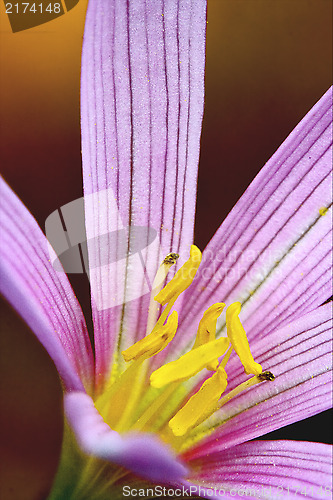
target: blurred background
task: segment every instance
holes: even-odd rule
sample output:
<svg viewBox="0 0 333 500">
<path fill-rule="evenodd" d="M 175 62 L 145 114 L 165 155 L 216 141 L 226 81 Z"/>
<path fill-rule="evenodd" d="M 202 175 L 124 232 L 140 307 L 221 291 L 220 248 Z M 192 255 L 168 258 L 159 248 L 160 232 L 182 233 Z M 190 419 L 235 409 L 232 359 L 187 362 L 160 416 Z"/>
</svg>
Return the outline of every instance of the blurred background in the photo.
<svg viewBox="0 0 333 500">
<path fill-rule="evenodd" d="M 302 117 L 332 84 L 332 2 L 328 0 L 208 0 L 207 62 L 206 69 L 206 99 L 201 152 L 195 243 L 202 249 L 256 174 Z M 0 6 L 1 14 L 0 36 L 1 158 L 2 174 L 37 219 L 43 229 L 48 215 L 61 206 L 82 196 L 79 105 L 80 55 L 86 5 L 86 0 L 80 0 L 77 6 L 66 14 L 46 24 L 13 34 L 2 2 Z M 2 302 L 1 367 L 1 410 L 0 433 L 2 474 L 0 496 L 4 500 L 41 500 L 46 498 L 56 467 L 61 445 L 62 421 L 61 389 L 55 368 L 46 353 L 28 329 L 6 304 Z M 273 433 L 270 437 L 330 442 L 330 421 L 327 413 Z M 89 301 L 87 283 L 82 275 L 72 278 L 79 299 L 87 306 Z"/>
</svg>

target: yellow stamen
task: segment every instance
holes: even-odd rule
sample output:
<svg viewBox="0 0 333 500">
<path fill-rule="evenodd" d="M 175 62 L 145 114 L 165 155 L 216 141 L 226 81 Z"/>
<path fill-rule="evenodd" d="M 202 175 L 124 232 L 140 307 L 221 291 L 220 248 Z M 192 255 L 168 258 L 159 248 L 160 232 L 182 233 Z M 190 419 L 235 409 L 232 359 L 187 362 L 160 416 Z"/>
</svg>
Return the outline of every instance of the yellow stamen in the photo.
<svg viewBox="0 0 333 500">
<path fill-rule="evenodd" d="M 189 287 L 193 280 L 200 264 L 202 256 L 200 250 L 194 245 L 192 245 L 190 251 L 190 258 L 185 263 L 177 272 L 170 282 L 155 296 L 155 300 L 162 305 L 167 304 L 162 313 L 155 326 L 156 329 L 163 324 L 177 299 L 181 293 Z"/>
<path fill-rule="evenodd" d="M 225 303 L 216 303 L 211 306 L 205 311 L 203 316 L 199 324 L 198 330 L 195 342 L 193 348 L 194 349 L 211 341 L 215 340 L 216 332 L 216 326 L 217 320 L 220 315 L 225 307 Z M 207 365 L 207 369 L 211 370 L 216 371 L 218 364 L 218 358 L 211 363 Z"/>
<path fill-rule="evenodd" d="M 177 445 L 180 452 L 184 452 L 193 446 L 197 442 L 206 437 L 217 427 L 224 423 L 226 419 L 221 414 L 213 421 L 209 420 L 206 422 L 203 421 L 211 416 L 231 399 L 238 395 L 238 394 L 251 387 L 265 381 L 274 381 L 275 379 L 274 375 L 269 371 L 265 371 L 258 375 L 254 376 L 238 386 L 220 399 L 214 409 L 206 413 L 205 418 L 202 418 L 196 425 L 196 427 L 186 440 L 185 442 L 181 442 Z"/>
<path fill-rule="evenodd" d="M 165 258 L 159 268 L 156 274 L 155 278 L 153 282 L 151 295 L 150 300 L 148 317 L 147 324 L 146 335 L 148 335 L 152 330 L 157 321 L 160 309 L 160 305 L 154 300 L 154 296 L 160 292 L 163 286 L 164 281 L 168 274 L 171 268 L 176 262 L 179 257 L 178 253 L 169 253 Z"/>
<path fill-rule="evenodd" d="M 183 436 L 191 429 L 207 418 L 206 415 L 207 409 L 213 407 L 214 410 L 222 394 L 225 390 L 227 386 L 227 375 L 223 367 L 221 367 L 209 378 L 204 382 L 198 392 L 193 395 L 187 402 L 184 407 L 180 409 L 174 417 L 169 421 L 169 426 L 175 436 Z"/>
<path fill-rule="evenodd" d="M 228 307 L 226 314 L 227 333 L 231 343 L 245 369 L 245 374 L 250 374 L 259 375 L 262 371 L 261 365 L 255 362 L 251 353 L 245 330 L 244 329 L 238 316 L 241 309 L 241 305 L 239 302 L 235 302 Z"/>
<path fill-rule="evenodd" d="M 164 365 L 152 373 L 150 380 L 151 385 L 156 388 L 160 388 L 172 382 L 186 380 L 196 374 L 217 358 L 223 355 L 229 346 L 230 344 L 228 338 L 222 338 L 210 342 L 190 351 L 177 360 Z"/>
<path fill-rule="evenodd" d="M 202 255 L 199 249 L 194 245 L 192 245 L 190 251 L 190 258 L 185 263 L 177 272 L 170 282 L 155 296 L 155 300 L 162 305 L 164 305 L 168 303 L 176 297 L 176 298 L 185 290 L 189 287 L 193 280 L 201 261 Z"/>
<path fill-rule="evenodd" d="M 176 332 L 178 325 L 178 314 L 175 310 L 169 317 L 166 324 L 158 328 L 154 328 L 151 333 L 131 346 L 129 348 L 122 352 L 123 357 L 126 362 L 139 359 L 143 356 L 146 358 L 153 356 L 165 348 L 173 338 Z"/>
<path fill-rule="evenodd" d="M 178 315 L 176 311 L 170 313 L 179 295 L 188 288 L 193 281 L 201 260 L 201 251 L 192 245 L 189 258 L 166 286 L 161 288 L 169 270 L 178 258 L 178 254 L 169 254 L 159 268 L 152 287 L 155 294 L 154 303 L 152 294 L 150 303 L 146 337 L 122 352 L 125 362 L 131 362 L 126 371 L 113 370 L 111 383 L 102 396 L 97 399 L 96 404 L 106 422 L 118 432 L 126 432 L 131 429 L 157 432 L 164 441 L 171 443 L 174 448 L 180 450 L 189 446 L 190 441 L 196 440 L 199 434 L 210 432 L 212 416 L 224 404 L 245 389 L 265 380 L 273 380 L 274 376 L 269 372 L 262 373 L 262 367 L 255 362 L 251 354 L 245 331 L 238 316 L 241 309 L 241 303 L 235 303 L 228 307 L 226 315 L 226 322 L 228 338 L 216 338 L 216 327 L 218 318 L 226 305 L 222 303 L 214 304 L 206 310 L 199 324 L 196 338 L 192 350 L 178 359 L 158 368 L 150 375 L 150 388 L 147 388 L 150 367 L 149 358 L 163 350 L 174 337 L 178 326 Z M 255 376 L 221 397 L 227 386 L 227 376 L 225 368 L 234 348 L 247 373 L 253 373 Z M 194 376 L 206 368 L 215 372 L 203 383 L 198 391 L 188 399 L 188 395 L 198 381 Z M 157 320 L 162 305 L 164 311 Z M 220 364 L 219 359 L 224 356 Z"/>
</svg>

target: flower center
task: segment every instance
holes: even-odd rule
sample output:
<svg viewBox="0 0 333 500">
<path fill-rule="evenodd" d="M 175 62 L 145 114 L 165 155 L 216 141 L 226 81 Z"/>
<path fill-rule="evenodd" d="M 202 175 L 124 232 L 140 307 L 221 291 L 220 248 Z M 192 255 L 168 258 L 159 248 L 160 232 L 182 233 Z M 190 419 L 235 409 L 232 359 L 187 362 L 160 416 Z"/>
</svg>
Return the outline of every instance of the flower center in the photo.
<svg viewBox="0 0 333 500">
<path fill-rule="evenodd" d="M 120 433 L 133 429 L 157 432 L 165 441 L 170 442 L 178 449 L 184 448 L 184 439 L 193 442 L 194 436 L 202 424 L 228 401 L 247 388 L 258 383 L 268 380 L 274 380 L 274 376 L 270 371 L 263 372 L 261 365 L 254 361 L 246 334 L 239 318 L 241 307 L 239 302 L 232 303 L 226 310 L 227 337 L 216 338 L 217 321 L 225 306 L 224 302 L 213 304 L 205 312 L 199 324 L 195 341 L 192 349 L 178 359 L 165 364 L 149 374 L 149 359 L 164 349 L 174 338 L 178 325 L 178 315 L 176 311 L 170 312 L 178 297 L 191 285 L 201 261 L 201 251 L 193 245 L 190 252 L 190 257 L 164 288 L 159 287 L 158 292 L 150 301 L 147 335 L 122 353 L 124 360 L 131 364 L 104 393 L 97 401 L 96 405 L 109 425 Z M 254 376 L 222 397 L 228 385 L 225 367 L 234 349 L 246 373 Z M 170 268 L 178 258 L 178 254 L 169 254 L 160 266 L 153 285 L 156 294 L 156 283 L 162 283 Z M 203 370 L 213 373 L 207 377 L 198 390 L 193 393 L 195 385 Z M 165 307 L 158 318 L 160 305 Z"/>
</svg>

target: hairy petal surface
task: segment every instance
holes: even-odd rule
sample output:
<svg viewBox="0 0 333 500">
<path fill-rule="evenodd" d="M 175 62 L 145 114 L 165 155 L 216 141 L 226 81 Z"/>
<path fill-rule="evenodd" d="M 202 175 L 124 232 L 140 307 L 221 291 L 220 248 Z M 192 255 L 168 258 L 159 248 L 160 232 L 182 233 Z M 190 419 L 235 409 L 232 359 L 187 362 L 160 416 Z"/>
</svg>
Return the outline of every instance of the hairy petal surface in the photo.
<svg viewBox="0 0 333 500">
<path fill-rule="evenodd" d="M 196 282 L 196 293 L 191 290 L 187 291 L 186 304 L 180 322 L 185 344 L 188 340 L 189 332 L 193 331 L 193 323 L 198 321 L 207 305 L 220 301 L 227 302 L 239 301 L 243 304 L 241 317 L 251 342 L 254 337 L 264 337 L 274 329 L 285 324 L 322 304 L 332 293 L 331 275 L 332 259 L 332 95 L 331 88 L 305 117 L 263 168 L 227 217 L 205 251 Z"/>
<path fill-rule="evenodd" d="M 72 289 L 67 277 L 64 272 L 56 272 L 50 262 L 53 251 L 48 245 L 47 240 L 33 217 L 1 177 L 0 180 L 0 197 L 1 201 L 0 212 L 1 239 L 0 258 L 0 291 L 23 318 L 51 356 L 65 385 L 66 389 L 83 389 L 83 383 L 87 391 L 92 390 L 94 374 L 92 351 L 82 311 Z"/>
<path fill-rule="evenodd" d="M 175 457 L 170 449 L 151 434 L 128 434 L 124 437 L 112 430 L 105 422 L 95 407 L 92 399 L 86 394 L 82 392 L 72 392 L 65 395 L 64 399 L 65 413 L 80 446 L 85 453 L 98 457 L 127 468 L 142 477 L 155 481 L 169 482 L 178 480 L 186 474 L 187 470 Z"/>
<path fill-rule="evenodd" d="M 103 380 L 109 369 L 111 356 L 117 342 L 120 350 L 126 348 L 145 333 L 147 313 L 149 303 L 148 294 L 158 266 L 167 253 L 171 251 L 181 254 L 180 262 L 186 259 L 193 234 L 199 144 L 203 111 L 206 9 L 206 0 L 167 1 L 161 0 L 91 0 L 88 8 L 83 47 L 81 98 L 83 171 L 85 196 L 95 194 L 94 201 L 86 203 L 86 221 L 88 238 L 95 238 L 95 244 L 89 245 L 89 260 L 97 263 L 90 272 L 96 353 L 96 369 L 98 380 Z M 97 202 L 99 196 L 106 196 L 107 204 Z M 103 241 L 96 236 L 106 235 Z"/>
<path fill-rule="evenodd" d="M 209 454 L 204 454 L 199 458 L 189 462 L 194 471 L 192 478 L 196 483 L 202 484 L 227 492 L 233 492 L 230 496 L 238 498 L 245 497 L 244 490 L 252 498 L 265 499 L 298 498 L 309 498 L 313 499 L 330 498 L 332 489 L 332 447 L 327 444 L 292 441 L 255 441 L 242 444 L 227 450 L 221 450 L 218 442 Z M 224 497 L 221 491 L 219 496 Z"/>
<path fill-rule="evenodd" d="M 264 382 L 251 388 L 235 397 L 227 403 L 212 417 L 206 422 L 205 427 L 210 428 L 218 427 L 215 432 L 193 450 L 188 452 L 191 457 L 198 456 L 209 451 L 212 446 L 214 447 L 218 438 L 220 448 L 226 449 L 308 417 L 330 408 L 332 404 L 332 309 L 330 303 L 305 315 L 286 326 L 270 334 L 268 339 L 257 339 L 250 345 L 255 358 L 262 365 L 263 369 L 272 371 L 276 378 L 273 382 Z M 230 390 L 245 380 L 243 369 L 239 367 L 239 361 L 234 357 L 227 366 L 229 386 Z"/>
</svg>

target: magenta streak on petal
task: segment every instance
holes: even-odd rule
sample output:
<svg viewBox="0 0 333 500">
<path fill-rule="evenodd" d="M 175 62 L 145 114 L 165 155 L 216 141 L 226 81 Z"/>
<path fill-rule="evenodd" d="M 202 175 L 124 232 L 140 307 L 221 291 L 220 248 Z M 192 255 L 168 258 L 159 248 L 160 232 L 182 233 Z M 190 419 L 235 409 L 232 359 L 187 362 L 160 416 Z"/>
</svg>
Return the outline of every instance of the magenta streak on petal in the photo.
<svg viewBox="0 0 333 500">
<path fill-rule="evenodd" d="M 311 291 L 314 300 L 307 306 L 307 291 L 305 286 L 303 294 L 304 307 L 297 302 L 298 296 L 297 284 L 304 279 L 308 288 L 327 270 L 327 261 L 322 262 L 320 238 L 331 230 L 331 217 L 319 215 L 319 208 L 332 206 L 331 174 L 332 156 L 331 106 L 332 96 L 329 90 L 296 128 L 260 172 L 226 219 L 206 249 L 195 285 L 188 291 L 179 329 L 185 342 L 200 318 L 206 306 L 218 301 L 231 302 L 237 300 L 243 303 L 242 317 L 250 338 L 260 333 L 268 333 L 274 327 L 285 324 L 286 318 L 294 313 L 293 306 L 295 302 L 298 316 L 319 305 L 329 297 L 329 290 L 325 290 L 325 297 L 319 288 Z M 310 251 L 313 255 L 306 263 L 303 275 L 293 272 Z M 255 324 L 249 322 L 249 329 L 246 320 L 254 312 Z M 283 291 L 290 288 L 290 293 L 284 297 Z M 309 274 L 316 266 L 316 272 L 312 271 L 310 283 Z M 276 310 L 275 305 L 280 302 L 280 307 Z"/>
<path fill-rule="evenodd" d="M 67 389 L 83 389 L 83 383 L 87 391 L 92 390 L 94 374 L 93 365 L 93 357 L 84 317 L 65 273 L 55 271 L 50 262 L 51 257 L 48 248 L 47 240 L 32 216 L 4 181 L 0 178 L 1 196 L 1 237 L 2 241 L 1 250 L 1 292 L 25 320 L 48 352 L 54 361 Z"/>
<path fill-rule="evenodd" d="M 263 369 L 272 371 L 276 377 L 275 381 L 262 383 L 240 394 L 222 407 L 217 418 L 223 424 L 212 436 L 207 438 L 208 443 L 200 445 L 194 453 L 197 457 L 204 449 L 208 449 L 217 438 L 223 447 L 227 448 L 318 413 L 331 407 L 332 379 L 332 344 L 331 340 L 332 322 L 331 303 L 305 315 L 286 326 L 270 334 L 268 338 L 256 340 L 250 346 L 256 360 L 261 363 Z M 229 389 L 233 388 L 246 379 L 238 360 L 234 357 L 227 366 Z"/>
<path fill-rule="evenodd" d="M 267 494 L 270 499 L 287 498 L 291 495 L 295 498 L 306 498 L 315 499 L 324 497 L 325 487 L 327 494 L 332 486 L 332 447 L 326 444 L 291 441 L 255 441 L 236 446 L 228 450 L 222 450 L 218 442 L 212 447 L 209 453 L 196 460 L 190 461 L 191 466 L 198 469 L 191 479 L 200 484 L 209 481 L 213 488 L 229 490 L 246 490 L 255 492 L 254 498 L 267 498 Z M 266 491 L 266 497 L 264 494 L 263 487 Z"/>
<path fill-rule="evenodd" d="M 120 254 L 121 250 L 118 237 L 118 259 L 116 263 L 92 271 L 90 277 L 95 334 L 97 383 L 105 378 L 109 369 L 112 352 L 117 344 L 121 351 L 145 333 L 150 286 L 159 264 L 169 251 L 180 252 L 182 263 L 188 256 L 188 250 L 193 238 L 193 230 L 199 145 L 203 109 L 206 12 L 205 0 L 187 0 L 183 2 L 155 0 L 107 1 L 96 0 L 89 2 L 83 47 L 82 68 L 81 99 L 83 170 L 85 196 L 108 189 L 112 198 L 107 204 L 86 204 L 86 222 L 88 238 L 126 228 L 127 243 L 130 249 L 138 242 L 133 239 L 133 229 L 128 235 L 128 225 L 148 227 L 156 231 L 157 237 L 147 250 L 145 238 L 141 257 L 146 267 L 146 275 L 142 269 L 142 261 L 137 253 L 126 261 Z M 89 247 L 90 259 L 99 261 L 104 250 L 98 244 Z M 99 308 L 99 298 L 107 307 Z"/>
<path fill-rule="evenodd" d="M 179 480 L 187 473 L 187 469 L 178 461 L 168 447 L 151 434 L 128 434 L 124 437 L 111 429 L 105 422 L 95 407 L 92 399 L 86 394 L 82 392 L 65 393 L 64 403 L 66 416 L 81 448 L 86 453 L 125 467 L 145 478 L 158 482 L 170 482 Z"/>
</svg>

